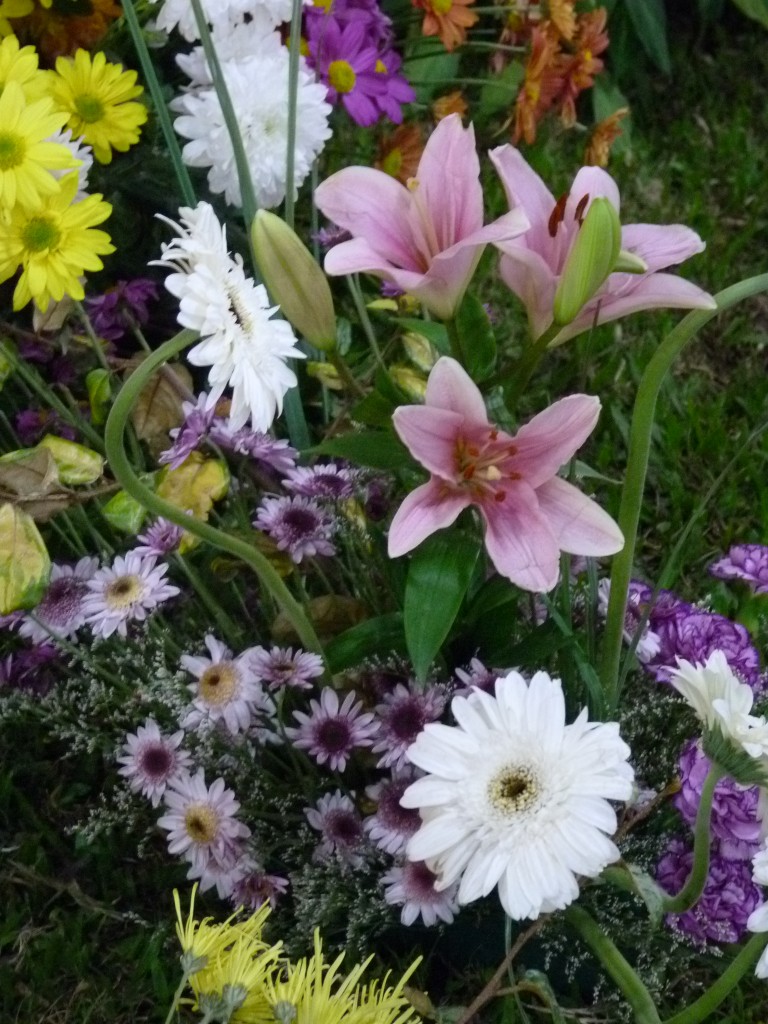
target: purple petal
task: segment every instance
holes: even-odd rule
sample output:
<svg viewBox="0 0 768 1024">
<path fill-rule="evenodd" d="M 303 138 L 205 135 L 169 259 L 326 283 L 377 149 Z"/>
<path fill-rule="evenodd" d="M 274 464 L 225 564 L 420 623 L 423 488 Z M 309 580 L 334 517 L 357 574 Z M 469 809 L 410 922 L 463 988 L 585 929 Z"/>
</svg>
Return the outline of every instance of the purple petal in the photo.
<svg viewBox="0 0 768 1024">
<path fill-rule="evenodd" d="M 622 248 L 633 252 L 645 261 L 650 271 L 655 271 L 678 265 L 693 256 L 705 250 L 705 244 L 697 233 L 682 225 L 629 224 L 622 227 Z"/>
<path fill-rule="evenodd" d="M 481 228 L 483 224 L 483 194 L 479 178 L 480 167 L 475 145 L 474 128 L 463 128 L 460 115 L 453 114 L 440 121 L 428 140 L 420 161 L 416 175 L 418 186 L 432 221 L 440 249 L 447 250 L 455 243 Z"/>
</svg>

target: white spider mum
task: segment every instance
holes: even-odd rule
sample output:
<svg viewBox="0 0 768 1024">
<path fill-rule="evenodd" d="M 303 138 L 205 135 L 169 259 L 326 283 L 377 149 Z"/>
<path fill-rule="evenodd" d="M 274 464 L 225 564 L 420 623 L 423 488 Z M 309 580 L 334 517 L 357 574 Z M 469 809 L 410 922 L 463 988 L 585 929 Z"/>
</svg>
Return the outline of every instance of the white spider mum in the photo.
<svg viewBox="0 0 768 1024">
<path fill-rule="evenodd" d="M 254 8 L 251 21 L 226 28 L 218 27 L 211 34 L 215 50 L 220 63 L 231 61 L 240 61 L 253 56 L 263 57 L 273 55 L 284 48 L 279 32 L 274 30 L 274 24 L 270 16 L 262 8 Z M 190 87 L 212 87 L 213 81 L 202 46 L 196 46 L 188 53 L 180 53 L 176 55 L 176 63 L 190 80 Z"/>
<path fill-rule="evenodd" d="M 200 38 L 194 11 L 190 0 L 164 0 L 162 7 L 158 14 L 156 24 L 158 29 L 169 32 L 176 28 L 185 40 L 192 42 Z M 253 0 L 201 0 L 201 5 L 210 30 L 225 29 L 242 20 L 243 15 L 253 7 Z M 154 4 L 159 0 L 149 0 Z"/>
<path fill-rule="evenodd" d="M 529 683 L 516 671 L 496 681 L 495 698 L 477 689 L 468 698 L 455 697 L 451 706 L 458 727 L 429 723 L 408 751 L 408 760 L 430 774 L 412 784 L 402 796 L 402 806 L 419 809 L 423 825 L 407 844 L 407 857 L 413 861 L 424 861 L 438 877 L 436 889 L 446 889 L 459 879 L 458 902 L 463 905 L 486 895 L 498 884 L 500 900 L 509 917 L 520 920 L 568 906 L 579 894 L 577 876 L 595 877 L 620 854 L 610 837 L 618 825 L 611 800 L 627 801 L 632 795 L 633 772 L 627 761 L 629 749 L 619 736 L 617 723 L 589 723 L 585 709 L 571 725 L 565 724 L 565 704 L 560 681 L 538 671 Z"/>
<path fill-rule="evenodd" d="M 258 206 L 271 208 L 282 202 L 286 194 L 285 160 L 288 125 L 288 50 L 284 47 L 274 52 L 223 62 L 222 69 L 232 102 L 252 177 Z M 233 149 L 217 94 L 213 88 L 198 88 L 175 99 L 171 106 L 182 115 L 174 121 L 177 133 L 190 141 L 183 147 L 183 159 L 189 166 L 209 168 L 208 183 L 212 193 L 224 193 L 227 202 L 240 206 L 242 201 Z M 299 72 L 297 100 L 294 179 L 292 186 L 294 193 L 304 180 L 331 133 L 328 123 L 331 107 L 325 100 L 326 89 L 302 63 Z"/>
</svg>

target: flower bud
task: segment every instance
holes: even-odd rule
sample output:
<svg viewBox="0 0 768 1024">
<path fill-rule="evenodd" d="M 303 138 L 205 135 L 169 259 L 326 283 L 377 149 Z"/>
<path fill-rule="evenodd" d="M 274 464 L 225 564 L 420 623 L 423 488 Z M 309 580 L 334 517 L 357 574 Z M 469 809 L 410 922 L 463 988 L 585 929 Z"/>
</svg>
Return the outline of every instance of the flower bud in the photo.
<svg viewBox="0 0 768 1024">
<path fill-rule="evenodd" d="M 254 219 L 251 231 L 254 253 L 266 287 L 292 326 L 319 350 L 332 351 L 336 343 L 336 320 L 330 288 L 326 276 L 309 251 L 296 234 L 279 216 L 264 210 L 259 210 Z"/>
<path fill-rule="evenodd" d="M 622 249 L 619 253 L 613 271 L 635 274 L 642 274 L 647 272 L 649 268 L 647 263 L 638 255 L 630 251 Z"/>
<path fill-rule="evenodd" d="M 564 326 L 571 323 L 604 282 L 610 273 L 614 271 L 620 251 L 621 239 L 621 228 L 618 213 L 608 198 L 597 197 L 592 202 L 568 254 L 555 296 L 553 314 L 555 324 Z"/>
</svg>

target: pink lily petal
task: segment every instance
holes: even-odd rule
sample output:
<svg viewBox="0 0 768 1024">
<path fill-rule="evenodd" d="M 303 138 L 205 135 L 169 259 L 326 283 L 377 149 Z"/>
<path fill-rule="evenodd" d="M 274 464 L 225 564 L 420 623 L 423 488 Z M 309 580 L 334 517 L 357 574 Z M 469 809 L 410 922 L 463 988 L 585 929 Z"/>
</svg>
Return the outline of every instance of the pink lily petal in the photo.
<svg viewBox="0 0 768 1024">
<path fill-rule="evenodd" d="M 630 251 L 643 258 L 651 272 L 679 265 L 692 256 L 704 251 L 705 244 L 697 233 L 683 225 L 666 225 L 630 224 L 622 228 L 622 248 Z"/>
<path fill-rule="evenodd" d="M 430 406 L 453 411 L 474 424 L 487 424 L 487 416 L 484 402 L 480 391 L 464 369 L 456 360 L 448 358 L 440 358 L 430 372 L 425 395 L 425 403 Z"/>
<path fill-rule="evenodd" d="M 464 128 L 459 114 L 453 114 L 440 121 L 431 136 L 421 158 L 416 176 L 434 227 L 436 237 L 441 250 L 447 249 L 456 241 L 478 230 L 483 224 L 483 193 L 479 178 L 480 166 L 475 146 L 474 127 Z"/>
<path fill-rule="evenodd" d="M 612 177 L 605 171 L 598 167 L 587 166 L 580 169 L 577 173 L 572 184 L 565 210 L 564 221 L 568 223 L 574 220 L 576 211 L 584 196 L 589 196 L 589 202 L 580 210 L 582 217 L 586 214 L 589 205 L 596 197 L 603 197 L 608 199 L 620 214 L 620 196 L 618 188 Z"/>
<path fill-rule="evenodd" d="M 552 313 L 557 286 L 557 277 L 538 253 L 512 243 L 499 245 L 502 254 L 499 267 L 500 275 L 505 284 L 519 297 L 526 307 L 531 335 L 534 339 L 540 336 L 552 321 Z"/>
<path fill-rule="evenodd" d="M 412 291 L 422 285 L 425 275 L 418 271 L 403 270 L 392 265 L 378 250 L 373 248 L 366 239 L 359 237 L 333 246 L 326 255 L 324 266 L 326 273 L 333 275 L 373 272 L 407 291 Z"/>
<path fill-rule="evenodd" d="M 519 151 L 511 145 L 505 145 L 491 150 L 489 155 L 502 182 L 511 209 L 523 207 L 531 223 L 531 227 L 524 238 L 525 247 L 540 254 L 549 250 L 553 240 L 549 235 L 548 222 L 555 206 L 556 200 L 541 178 L 530 166 Z"/>
<path fill-rule="evenodd" d="M 528 485 L 521 482 L 507 492 L 505 500 L 484 502 L 481 509 L 486 522 L 485 545 L 491 560 L 499 573 L 524 589 L 536 592 L 547 592 L 556 585 L 559 575 L 559 549 L 550 525 L 540 510 L 536 495 Z"/>
<path fill-rule="evenodd" d="M 624 538 L 615 521 L 592 500 L 567 481 L 554 477 L 535 490 L 542 512 L 552 528 L 557 544 L 561 550 L 573 554 L 588 556 L 597 556 L 614 554 L 621 550 L 624 544 Z"/>
<path fill-rule="evenodd" d="M 547 481 L 551 479 L 585 441 L 596 425 L 600 409 L 600 401 L 596 397 L 577 394 L 561 399 L 537 415 L 520 429 L 513 439 L 514 446 L 518 449 L 514 464 L 516 471 L 536 490 Z"/>
<path fill-rule="evenodd" d="M 447 491 L 442 480 L 433 478 L 409 494 L 395 514 L 390 527 L 388 538 L 388 553 L 390 557 L 396 557 L 410 551 L 437 530 L 452 525 L 462 510 L 470 505 L 471 499 L 468 493 Z"/>
<path fill-rule="evenodd" d="M 464 416 L 457 412 L 429 405 L 419 406 L 401 406 L 393 413 L 393 423 L 396 431 L 415 459 L 431 472 L 450 482 L 456 480 L 456 442 L 464 422 Z"/>
</svg>

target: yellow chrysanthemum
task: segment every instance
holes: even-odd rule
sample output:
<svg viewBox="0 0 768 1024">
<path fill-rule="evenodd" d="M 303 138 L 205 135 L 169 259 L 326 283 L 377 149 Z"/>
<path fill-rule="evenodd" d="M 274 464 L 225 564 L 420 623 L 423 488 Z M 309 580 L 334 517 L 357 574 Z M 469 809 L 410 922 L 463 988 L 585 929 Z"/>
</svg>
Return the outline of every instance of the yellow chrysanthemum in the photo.
<svg viewBox="0 0 768 1024">
<path fill-rule="evenodd" d="M 14 80 L 7 84 L 0 97 L 0 210 L 10 210 L 18 204 L 30 208 L 59 191 L 61 185 L 51 171 L 70 169 L 80 165 L 66 146 L 45 140 L 62 128 L 65 116 L 53 110 L 50 99 L 46 98 L 27 104 L 21 86 Z"/>
<path fill-rule="evenodd" d="M 38 56 L 33 46 L 20 47 L 19 41 L 15 35 L 8 35 L 0 44 L 0 94 L 9 81 L 15 81 L 20 85 L 28 102 L 42 98 L 48 91 L 46 73 L 38 70 Z"/>
<path fill-rule="evenodd" d="M 58 301 L 66 295 L 79 301 L 85 296 L 80 277 L 84 272 L 102 269 L 103 264 L 99 256 L 114 252 L 108 233 L 93 229 L 111 214 L 111 206 L 98 194 L 88 196 L 80 202 L 73 202 L 78 189 L 78 174 L 70 173 L 61 179 L 59 192 L 30 210 L 17 205 L 6 218 L 0 219 L 0 283 L 8 279 L 21 267 L 22 272 L 13 295 L 13 308 L 17 311 L 33 299 L 39 309 L 45 310 L 51 299 Z"/>
<path fill-rule="evenodd" d="M 95 158 L 102 163 L 112 162 L 112 149 L 124 152 L 140 138 L 140 127 L 147 119 L 147 109 L 143 104 L 132 101 L 143 92 L 142 86 L 136 85 L 136 71 L 123 71 L 122 65 L 108 63 L 102 51 L 92 56 L 83 49 L 77 49 L 74 59 L 61 57 L 56 62 L 56 74 L 52 83 L 52 95 L 57 106 L 69 114 L 67 126 L 72 129 L 74 136 L 82 136 L 93 149 Z"/>
<path fill-rule="evenodd" d="M 33 4 L 32 0 L 0 0 L 0 36 L 6 36 L 13 33 L 13 29 L 8 20 L 10 18 L 14 18 L 23 17 L 29 14 L 33 9 Z"/>
</svg>

